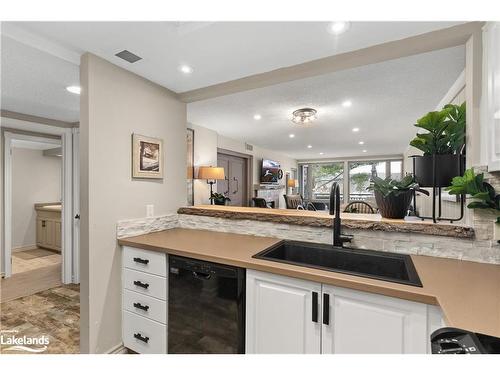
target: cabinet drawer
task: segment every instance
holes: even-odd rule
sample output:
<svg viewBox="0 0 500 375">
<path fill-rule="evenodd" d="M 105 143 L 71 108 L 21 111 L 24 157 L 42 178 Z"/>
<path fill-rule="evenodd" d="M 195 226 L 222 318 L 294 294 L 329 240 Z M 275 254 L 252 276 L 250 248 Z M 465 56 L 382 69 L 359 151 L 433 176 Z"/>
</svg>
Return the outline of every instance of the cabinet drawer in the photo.
<svg viewBox="0 0 500 375">
<path fill-rule="evenodd" d="M 123 309 L 151 319 L 161 323 L 166 324 L 167 320 L 167 306 L 165 301 L 161 300 L 138 293 L 125 289 L 123 292 Z"/>
<path fill-rule="evenodd" d="M 166 300 L 167 292 L 167 278 L 150 274 L 129 269 L 123 269 L 123 287 L 126 289 L 163 300 Z"/>
<path fill-rule="evenodd" d="M 167 326 L 127 311 L 123 311 L 123 331 L 122 331 L 124 346 L 138 353 L 151 354 L 166 354 L 167 350 Z"/>
<path fill-rule="evenodd" d="M 167 272 L 167 267 L 166 254 L 157 252 L 154 252 L 146 250 L 128 247 L 123 247 L 123 267 L 145 272 L 161 276 L 166 276 Z"/>
</svg>

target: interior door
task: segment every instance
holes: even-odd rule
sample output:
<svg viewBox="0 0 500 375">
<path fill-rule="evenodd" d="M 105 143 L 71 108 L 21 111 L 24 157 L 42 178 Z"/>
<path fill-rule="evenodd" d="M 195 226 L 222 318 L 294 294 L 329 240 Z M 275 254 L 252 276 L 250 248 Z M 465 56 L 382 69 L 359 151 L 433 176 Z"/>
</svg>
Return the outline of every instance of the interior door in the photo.
<svg viewBox="0 0 500 375">
<path fill-rule="evenodd" d="M 225 181 L 219 181 L 217 184 L 217 191 L 226 195 L 231 199 L 228 203 L 228 205 L 237 206 L 248 206 L 247 197 L 247 161 L 245 158 L 218 153 L 218 166 L 224 168 L 226 179 Z"/>
</svg>

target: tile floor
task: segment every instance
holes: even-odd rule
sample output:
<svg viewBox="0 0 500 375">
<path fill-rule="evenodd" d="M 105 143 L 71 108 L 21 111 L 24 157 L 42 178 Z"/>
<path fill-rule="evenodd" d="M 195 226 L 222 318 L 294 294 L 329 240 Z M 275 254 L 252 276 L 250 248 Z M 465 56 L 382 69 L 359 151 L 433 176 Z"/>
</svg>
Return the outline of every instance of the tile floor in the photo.
<svg viewBox="0 0 500 375">
<path fill-rule="evenodd" d="M 80 315 L 79 292 L 79 285 L 64 285 L 0 304 L 0 332 L 5 338 L 9 335 L 33 337 L 48 336 L 50 342 L 42 353 L 59 354 L 79 353 L 79 323 Z M 9 345 L 1 345 L 0 350 L 1 354 L 27 354 L 27 351 L 9 349 Z"/>
<path fill-rule="evenodd" d="M 62 259 L 60 252 L 44 249 L 38 248 L 36 249 L 26 250 L 12 253 L 12 273 L 15 274 L 32 270 L 56 264 L 60 264 Z"/>
</svg>

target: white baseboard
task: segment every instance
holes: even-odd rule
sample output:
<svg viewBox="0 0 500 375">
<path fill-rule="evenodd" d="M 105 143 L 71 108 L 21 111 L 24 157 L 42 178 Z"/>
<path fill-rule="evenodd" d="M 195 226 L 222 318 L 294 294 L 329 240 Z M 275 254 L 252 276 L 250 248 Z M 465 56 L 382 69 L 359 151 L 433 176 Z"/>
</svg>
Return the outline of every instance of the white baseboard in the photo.
<svg viewBox="0 0 500 375">
<path fill-rule="evenodd" d="M 19 252 L 24 251 L 37 249 L 37 245 L 35 244 L 31 245 L 27 245 L 19 247 L 12 248 L 12 253 L 17 252 Z"/>
<path fill-rule="evenodd" d="M 128 354 L 128 349 L 123 346 L 123 344 L 120 344 L 107 351 L 106 354 Z"/>
</svg>

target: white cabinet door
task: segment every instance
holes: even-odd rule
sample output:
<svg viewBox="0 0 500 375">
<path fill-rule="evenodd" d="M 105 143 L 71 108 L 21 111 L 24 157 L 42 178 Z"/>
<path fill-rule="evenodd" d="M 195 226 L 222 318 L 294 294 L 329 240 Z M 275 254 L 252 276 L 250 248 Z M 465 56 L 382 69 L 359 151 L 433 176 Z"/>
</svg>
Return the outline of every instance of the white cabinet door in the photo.
<svg viewBox="0 0 500 375">
<path fill-rule="evenodd" d="M 308 353 L 321 354 L 321 313 L 320 304 L 321 284 L 313 282 L 250 270 L 247 270 L 246 301 L 246 353 L 260 354 L 265 353 Z M 313 299 L 317 303 L 313 309 Z"/>
<path fill-rule="evenodd" d="M 385 296 L 329 286 L 323 284 L 323 294 L 329 295 L 329 304 L 328 308 L 330 317 L 328 325 L 323 324 L 322 339 L 322 353 L 348 353 L 353 354 L 376 353 L 388 353 L 392 354 L 406 353 L 425 354 L 427 350 L 427 343 L 429 339 L 427 335 L 427 305 Z"/>
</svg>

